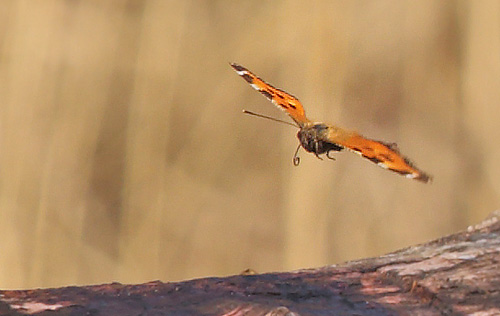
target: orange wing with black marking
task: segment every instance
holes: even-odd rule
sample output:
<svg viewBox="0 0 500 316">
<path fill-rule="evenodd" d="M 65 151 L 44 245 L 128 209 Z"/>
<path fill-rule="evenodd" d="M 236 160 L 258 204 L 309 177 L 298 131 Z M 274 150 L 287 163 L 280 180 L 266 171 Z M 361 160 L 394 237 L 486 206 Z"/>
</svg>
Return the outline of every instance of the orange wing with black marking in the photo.
<svg viewBox="0 0 500 316">
<path fill-rule="evenodd" d="M 278 89 L 267 83 L 261 79 L 244 67 L 233 62 L 231 65 L 233 69 L 255 89 L 265 96 L 268 99 L 279 108 L 284 111 L 301 127 L 306 123 L 310 120 L 306 118 L 304 108 L 298 99 L 282 90 Z"/>
<path fill-rule="evenodd" d="M 334 142 L 354 152 L 384 168 L 398 173 L 404 175 L 405 177 L 415 179 L 424 182 L 428 182 L 431 178 L 429 175 L 415 167 L 411 161 L 400 153 L 395 143 L 387 143 L 368 139 L 354 132 L 352 135 L 344 140 Z"/>
</svg>

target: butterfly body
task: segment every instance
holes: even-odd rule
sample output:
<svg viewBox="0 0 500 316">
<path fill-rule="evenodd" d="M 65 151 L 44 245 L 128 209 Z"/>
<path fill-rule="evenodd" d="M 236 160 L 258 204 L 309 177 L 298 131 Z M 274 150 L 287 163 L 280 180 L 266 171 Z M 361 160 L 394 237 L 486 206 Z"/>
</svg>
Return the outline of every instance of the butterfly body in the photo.
<svg viewBox="0 0 500 316">
<path fill-rule="evenodd" d="M 423 182 L 427 182 L 432 178 L 424 172 L 418 169 L 405 157 L 400 153 L 396 144 L 373 140 L 365 137 L 353 131 L 349 131 L 336 126 L 320 122 L 313 122 L 306 117 L 303 106 L 297 98 L 265 82 L 243 66 L 236 64 L 231 64 L 234 70 L 254 88 L 262 94 L 280 109 L 284 111 L 292 118 L 299 130 L 297 136 L 302 147 L 307 151 L 313 153 L 320 159 L 319 155 L 326 153 L 327 157 L 333 159 L 329 154 L 332 151 L 340 151 L 347 149 L 358 154 L 384 168 L 398 173 L 406 177 L 418 180 Z M 294 157 L 294 163 L 298 164 L 298 157 Z"/>
<path fill-rule="evenodd" d="M 302 126 L 297 134 L 299 140 L 301 145 L 306 151 L 314 153 L 317 156 L 321 154 L 327 153 L 330 151 L 340 151 L 345 148 L 333 142 L 327 137 L 331 132 L 329 126 L 323 123 L 309 123 Z"/>
</svg>

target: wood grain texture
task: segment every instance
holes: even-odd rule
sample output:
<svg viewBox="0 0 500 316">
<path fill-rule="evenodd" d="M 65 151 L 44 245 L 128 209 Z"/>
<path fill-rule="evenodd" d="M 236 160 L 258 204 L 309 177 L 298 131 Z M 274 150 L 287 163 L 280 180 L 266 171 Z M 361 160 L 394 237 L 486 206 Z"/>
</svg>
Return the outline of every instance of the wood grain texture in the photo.
<svg viewBox="0 0 500 316">
<path fill-rule="evenodd" d="M 51 310 L 50 315 L 85 315 L 89 314 L 116 315 L 248 315 L 301 316 L 312 315 L 466 315 L 477 313 L 492 315 L 500 313 L 500 264 L 498 260 L 500 253 L 500 211 L 481 223 L 466 230 L 425 244 L 414 246 L 376 258 L 365 259 L 322 268 L 282 273 L 240 275 L 222 278 L 209 278 L 173 283 L 152 282 L 138 285 L 124 285 L 117 283 L 91 286 L 19 291 L 0 291 L 0 315 L 33 314 Z"/>
</svg>

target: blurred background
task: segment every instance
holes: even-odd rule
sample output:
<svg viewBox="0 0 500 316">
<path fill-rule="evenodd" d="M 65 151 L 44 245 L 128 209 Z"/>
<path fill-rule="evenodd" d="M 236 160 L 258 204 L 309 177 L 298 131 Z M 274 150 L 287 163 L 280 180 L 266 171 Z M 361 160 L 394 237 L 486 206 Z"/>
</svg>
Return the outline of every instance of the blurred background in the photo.
<svg viewBox="0 0 500 316">
<path fill-rule="evenodd" d="M 385 253 L 465 229 L 498 208 L 500 200 L 500 107 L 500 1 L 360 1 L 323 1 L 55 0 L 39 1 L 7 0 L 0 2 L 0 289 L 25 288 L 113 282 L 136 283 L 154 280 L 173 281 L 199 277 L 237 274 L 247 268 L 265 272 L 317 267 Z M 431 184 L 423 184 L 382 169 L 350 152 L 336 154 L 337 161 L 320 160 L 302 150 L 300 166 L 294 167 L 291 160 L 298 142 L 294 128 L 242 114 L 242 108 L 282 119 L 289 119 L 231 70 L 228 62 L 239 62 L 272 84 L 300 98 L 309 117 L 359 131 L 367 137 L 398 143 L 402 152 L 435 178 Z"/>
</svg>

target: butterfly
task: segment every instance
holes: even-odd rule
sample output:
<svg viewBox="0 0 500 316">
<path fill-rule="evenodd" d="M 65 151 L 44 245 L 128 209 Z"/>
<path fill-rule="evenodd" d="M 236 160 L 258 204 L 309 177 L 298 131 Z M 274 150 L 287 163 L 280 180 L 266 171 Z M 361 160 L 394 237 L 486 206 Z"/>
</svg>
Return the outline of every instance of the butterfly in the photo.
<svg viewBox="0 0 500 316">
<path fill-rule="evenodd" d="M 297 153 L 301 145 L 308 152 L 315 154 L 319 159 L 323 159 L 318 155 L 325 154 L 329 159 L 334 159 L 329 153 L 346 149 L 358 154 L 384 168 L 403 175 L 408 178 L 415 179 L 424 182 L 428 182 L 432 177 L 420 170 L 401 154 L 396 144 L 368 139 L 356 132 L 343 129 L 336 126 L 309 120 L 306 116 L 303 106 L 297 98 L 282 90 L 276 88 L 261 79 L 244 67 L 232 62 L 231 67 L 255 89 L 262 94 L 276 106 L 287 113 L 295 123 L 299 130 L 297 134 L 300 144 L 295 153 L 294 158 L 294 164 L 298 165 L 300 160 Z M 265 116 L 246 111 L 244 112 L 259 116 L 265 117 Z"/>
</svg>

